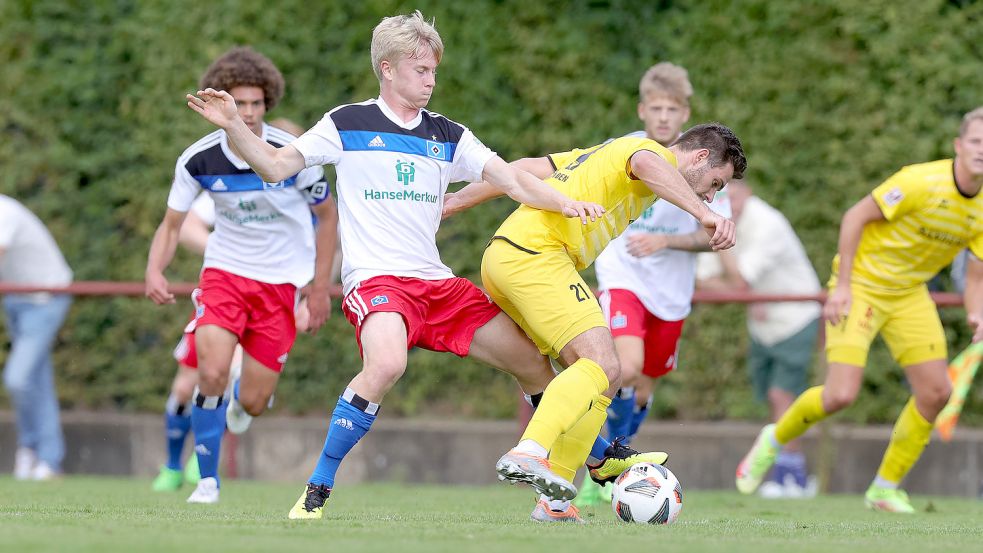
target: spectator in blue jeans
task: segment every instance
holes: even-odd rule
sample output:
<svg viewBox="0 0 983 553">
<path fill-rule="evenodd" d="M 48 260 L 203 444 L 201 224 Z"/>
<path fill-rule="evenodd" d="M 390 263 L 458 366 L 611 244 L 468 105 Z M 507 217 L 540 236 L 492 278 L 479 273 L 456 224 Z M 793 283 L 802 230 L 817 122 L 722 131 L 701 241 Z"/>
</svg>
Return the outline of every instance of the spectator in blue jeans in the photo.
<svg viewBox="0 0 983 553">
<path fill-rule="evenodd" d="M 46 480 L 59 476 L 65 449 L 55 388 L 51 353 L 54 342 L 71 304 L 71 296 L 42 293 L 8 294 L 3 299 L 7 334 L 12 344 L 3 369 L 3 381 L 15 409 L 18 438 L 18 447 L 15 457 L 14 478 L 22 480 Z M 56 243 L 42 222 L 29 210 L 13 198 L 0 194 L 0 282 L 28 285 L 59 287 L 71 284 L 72 273 Z"/>
</svg>

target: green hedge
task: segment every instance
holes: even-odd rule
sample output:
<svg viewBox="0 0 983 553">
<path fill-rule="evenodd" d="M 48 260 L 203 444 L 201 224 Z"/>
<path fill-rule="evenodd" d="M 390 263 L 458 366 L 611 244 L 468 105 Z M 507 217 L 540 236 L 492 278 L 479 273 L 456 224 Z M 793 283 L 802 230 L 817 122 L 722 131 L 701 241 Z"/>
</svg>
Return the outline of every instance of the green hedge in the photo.
<svg viewBox="0 0 983 553">
<path fill-rule="evenodd" d="M 378 94 L 367 51 L 371 30 L 381 17 L 418 8 L 436 20 L 447 48 L 432 109 L 465 123 L 506 159 L 592 144 L 636 128 L 636 86 L 641 73 L 656 60 L 671 60 L 688 67 L 696 90 L 692 121 L 722 120 L 735 129 L 749 150 L 750 176 L 765 199 L 782 209 L 798 230 L 822 278 L 827 277 L 841 212 L 901 165 L 948 156 L 961 114 L 983 102 L 983 55 L 977 38 L 983 15 L 981 3 L 903 0 L 784 2 L 757 1 L 659 2 L 603 1 L 358 2 L 95 0 L 85 2 L 9 0 L 0 4 L 0 191 L 21 199 L 49 224 L 80 280 L 141 280 L 151 234 L 162 216 L 175 159 L 185 147 L 212 129 L 185 107 L 183 97 L 213 58 L 235 44 L 251 44 L 277 62 L 287 79 L 287 95 L 271 117 L 286 116 L 310 126 L 330 107 Z M 152 410 L 161 406 L 173 372 L 170 351 L 189 312 L 189 304 L 157 308 L 145 299 L 77 299 L 57 352 L 60 395 L 66 406 Z M 743 310 L 736 306 L 700 306 L 686 326 L 680 371 L 659 386 L 658 409 L 662 415 L 692 418 L 763 417 L 766 410 L 752 401 L 742 361 L 745 342 Z M 385 402 L 388 413 L 432 413 L 508 417 L 514 412 L 514 386 L 507 377 L 452 356 L 413 351 L 406 375 Z M 352 330 L 338 312 L 316 337 L 301 336 L 279 388 L 279 410 L 323 413 L 359 366 Z M 499 199 L 447 222 L 439 234 L 444 260 L 460 274 L 477 279 L 482 245 L 513 206 Z M 863 398 L 845 417 L 884 421 L 895 417 L 905 393 L 900 375 L 880 346 L 874 354 Z M 168 275 L 173 280 L 194 280 L 200 260 L 180 253 Z M 960 312 L 945 313 L 954 349 L 968 342 Z M 983 392 L 971 397 L 968 419 L 978 421 Z"/>
</svg>

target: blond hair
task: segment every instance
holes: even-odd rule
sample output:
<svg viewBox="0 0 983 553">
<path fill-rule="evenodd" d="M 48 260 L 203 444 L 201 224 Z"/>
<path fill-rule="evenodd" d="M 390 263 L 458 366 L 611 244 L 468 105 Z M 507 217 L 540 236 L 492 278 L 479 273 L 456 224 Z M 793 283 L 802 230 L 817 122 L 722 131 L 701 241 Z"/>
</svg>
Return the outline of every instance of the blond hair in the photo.
<svg viewBox="0 0 983 553">
<path fill-rule="evenodd" d="M 959 136 L 961 137 L 967 132 L 968 128 L 972 121 L 977 120 L 983 120 L 983 105 L 965 114 L 962 120 L 959 131 Z"/>
<path fill-rule="evenodd" d="M 426 47 L 432 52 L 437 63 L 441 60 L 444 48 L 433 19 L 428 23 L 420 11 L 416 10 L 412 15 L 399 15 L 385 18 L 374 28 L 370 50 L 373 69 L 378 79 L 382 81 L 381 63 L 384 59 L 394 65 L 402 59 L 416 57 L 421 48 Z"/>
<path fill-rule="evenodd" d="M 688 106 L 689 100 L 693 93 L 693 88 L 688 78 L 688 71 L 682 67 L 669 62 L 661 62 L 647 69 L 639 84 L 640 101 L 643 102 L 655 96 L 666 96 L 683 105 Z"/>
</svg>

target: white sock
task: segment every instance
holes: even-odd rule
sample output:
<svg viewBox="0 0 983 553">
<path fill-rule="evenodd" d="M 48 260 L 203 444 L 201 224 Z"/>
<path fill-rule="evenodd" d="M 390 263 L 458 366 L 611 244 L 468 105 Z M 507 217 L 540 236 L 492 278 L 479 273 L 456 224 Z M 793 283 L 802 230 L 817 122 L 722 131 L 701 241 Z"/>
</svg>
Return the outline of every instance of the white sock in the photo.
<svg viewBox="0 0 983 553">
<path fill-rule="evenodd" d="M 897 489 L 899 484 L 900 483 L 888 481 L 877 475 L 873 483 L 874 485 L 882 488 L 891 489 Z"/>
<path fill-rule="evenodd" d="M 543 446 L 531 439 L 526 439 L 520 441 L 514 449 L 515 451 L 539 457 L 547 457 L 548 451 Z"/>
</svg>

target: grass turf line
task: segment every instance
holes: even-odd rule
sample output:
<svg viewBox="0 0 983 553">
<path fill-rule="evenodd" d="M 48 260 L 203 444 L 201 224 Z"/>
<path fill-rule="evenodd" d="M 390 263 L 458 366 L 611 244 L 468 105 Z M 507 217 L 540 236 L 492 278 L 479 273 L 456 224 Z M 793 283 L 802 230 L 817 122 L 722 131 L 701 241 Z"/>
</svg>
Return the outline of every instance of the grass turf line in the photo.
<svg viewBox="0 0 983 553">
<path fill-rule="evenodd" d="M 608 506 L 584 511 L 589 525 L 542 525 L 527 520 L 534 503 L 532 493 L 524 487 L 456 487 L 374 484 L 338 488 L 329 502 L 325 521 L 289 521 L 285 515 L 303 488 L 298 484 L 227 481 L 222 491 L 222 503 L 211 506 L 185 504 L 190 488 L 168 495 L 149 491 L 149 480 L 74 477 L 50 483 L 23 483 L 0 477 L 0 551 L 157 552 L 220 552 L 315 551 L 411 553 L 509 551 L 542 553 L 584 551 L 596 553 L 689 552 L 779 552 L 882 551 L 891 553 L 977 550 L 983 538 L 983 502 L 968 499 L 915 497 L 918 514 L 909 517 L 866 511 L 859 496 L 826 496 L 811 500 L 765 500 L 729 492 L 684 491 L 684 507 L 678 523 L 665 527 L 623 524 L 616 520 Z"/>
</svg>

